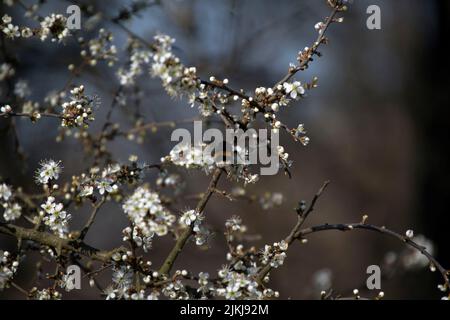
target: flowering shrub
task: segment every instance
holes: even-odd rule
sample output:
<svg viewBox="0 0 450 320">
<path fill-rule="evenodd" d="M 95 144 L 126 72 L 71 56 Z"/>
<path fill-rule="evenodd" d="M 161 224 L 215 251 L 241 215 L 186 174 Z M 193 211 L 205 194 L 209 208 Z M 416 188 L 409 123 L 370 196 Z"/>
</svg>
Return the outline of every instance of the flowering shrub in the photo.
<svg viewBox="0 0 450 320">
<path fill-rule="evenodd" d="M 60 132 L 57 141 L 73 136 L 82 146 L 87 158 L 94 160 L 88 170 L 71 177 L 65 176 L 61 161 L 43 160 L 36 171 L 35 180 L 42 192 L 37 194 L 26 194 L 21 187 L 0 179 L 0 201 L 2 213 L 0 233 L 17 239 L 17 252 L 0 251 L 0 291 L 13 287 L 32 299 L 62 299 L 66 291 L 73 290 L 72 279 L 65 271 L 69 265 L 79 265 L 92 285 L 100 289 L 100 295 L 107 299 L 223 299 L 275 299 L 281 294 L 270 288 L 270 276 L 288 262 L 289 251 L 294 250 L 297 243 L 306 243 L 310 234 L 328 230 L 352 231 L 358 229 L 372 231 L 398 239 L 408 247 L 400 257 L 405 268 L 427 266 L 441 273 L 442 281 L 439 287 L 447 299 L 449 292 L 449 272 L 433 258 L 433 245 L 429 240 L 408 230 L 404 235 L 369 223 L 365 215 L 360 222 L 345 224 L 326 224 L 310 227 L 303 227 L 328 183 L 324 185 L 310 202 L 301 201 L 295 211 L 297 222 L 283 240 L 260 247 L 249 246 L 246 237 L 247 227 L 238 215 L 224 221 L 223 233 L 228 246 L 223 261 L 217 263 L 217 274 L 172 269 L 190 239 L 199 247 L 207 248 L 214 231 L 207 226 L 207 204 L 212 196 L 221 196 L 229 200 L 247 197 L 246 184 L 261 183 L 261 177 L 247 164 L 219 163 L 211 159 L 198 161 L 195 155 L 199 148 L 176 148 L 161 157 L 161 163 L 149 164 L 138 162 L 137 156 L 130 156 L 128 163 L 117 161 L 108 147 L 108 142 L 122 136 L 141 143 L 147 131 L 161 126 L 174 127 L 176 122 L 145 124 L 139 119 L 129 131 L 124 131 L 110 119 L 115 105 L 127 105 L 127 89 L 134 86 L 138 78 L 147 74 L 158 79 L 168 95 L 198 109 L 199 117 L 205 121 L 217 120 L 226 128 L 248 130 L 262 123 L 268 129 L 285 133 L 302 147 L 311 142 L 302 123 L 292 129 L 279 120 L 279 113 L 307 96 L 308 91 L 317 87 L 318 78 L 314 77 L 310 82 L 297 79 L 316 57 L 320 57 L 319 48 L 327 43 L 326 32 L 331 25 L 342 22 L 349 1 L 327 0 L 330 14 L 315 25 L 317 39 L 298 53 L 297 62 L 290 65 L 285 76 L 270 87 L 257 87 L 250 93 L 232 87 L 228 79 L 202 78 L 195 67 L 185 66 L 173 50 L 175 39 L 160 33 L 151 42 L 143 39 L 121 24 L 152 2 L 142 1 L 110 20 L 125 31 L 129 38 L 126 49 L 126 61 L 122 62 L 112 33 L 101 27 L 93 39 L 85 39 L 66 27 L 67 18 L 61 14 L 39 15 L 39 6 L 24 7 L 25 15 L 40 22 L 32 26 L 17 26 L 9 15 L 3 14 L 0 27 L 6 46 L 25 38 L 36 38 L 41 41 L 50 40 L 58 45 L 75 40 L 80 47 L 81 66 L 69 65 L 71 77 L 63 89 L 51 92 L 41 102 L 30 100 L 30 89 L 25 81 L 15 81 L 16 62 L 8 59 L 0 65 L 0 80 L 13 84 L 2 96 L 0 120 L 13 122 L 18 118 L 29 119 L 36 126 L 43 117 L 56 119 Z M 107 250 L 93 248 L 84 240 L 106 203 L 113 203 L 130 222 L 122 231 L 123 246 Z M 120 85 L 114 94 L 113 103 L 104 120 L 94 116 L 99 100 L 87 85 L 75 84 L 76 76 L 85 66 L 95 67 L 102 62 L 114 70 Z M 33 249 L 39 251 L 43 259 L 52 261 L 56 267 L 55 273 L 47 277 L 54 284 L 48 287 L 21 288 L 14 280 L 22 262 Z M 184 186 L 174 167 L 182 167 L 187 170 L 202 170 L 211 179 L 205 191 L 199 195 L 197 205 L 178 211 L 170 206 Z M 154 265 L 149 258 L 155 241 L 168 241 L 172 246 L 161 265 Z M 284 201 L 282 193 L 268 193 L 254 198 L 265 211 L 278 206 Z M 91 206 L 91 214 L 81 229 L 71 228 L 71 219 L 82 206 Z M 285 147 L 277 146 L 280 167 L 288 175 L 293 164 Z M 328 272 L 322 271 L 317 277 L 325 290 L 320 293 L 323 299 L 339 298 L 328 287 Z M 98 274 L 107 269 L 113 270 L 110 283 L 105 288 L 97 280 Z M 218 183 L 227 178 L 237 185 L 230 191 L 218 190 Z M 159 173 L 153 184 L 142 182 L 149 170 L 155 170 Z M 230 112 L 231 105 L 240 105 L 240 112 Z M 393 265 L 395 259 L 387 255 L 386 266 Z M 97 121 L 104 124 L 99 129 L 89 127 Z M 379 291 L 374 299 L 381 299 L 385 294 Z M 359 291 L 355 290 L 352 297 L 360 298 Z M 19 1 L 6 2 L 18 6 Z"/>
</svg>

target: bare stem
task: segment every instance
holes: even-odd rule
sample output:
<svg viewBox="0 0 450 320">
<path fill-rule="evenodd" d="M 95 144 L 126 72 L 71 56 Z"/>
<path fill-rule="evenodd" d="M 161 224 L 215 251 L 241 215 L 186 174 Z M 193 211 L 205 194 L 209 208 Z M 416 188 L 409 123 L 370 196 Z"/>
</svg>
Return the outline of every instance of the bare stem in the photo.
<svg viewBox="0 0 450 320">
<path fill-rule="evenodd" d="M 80 233 L 79 240 L 83 240 L 88 232 L 90 228 L 94 222 L 98 212 L 101 207 L 106 201 L 106 197 L 104 196 L 99 203 L 95 204 L 91 214 L 86 224 L 83 228 Z"/>
</svg>

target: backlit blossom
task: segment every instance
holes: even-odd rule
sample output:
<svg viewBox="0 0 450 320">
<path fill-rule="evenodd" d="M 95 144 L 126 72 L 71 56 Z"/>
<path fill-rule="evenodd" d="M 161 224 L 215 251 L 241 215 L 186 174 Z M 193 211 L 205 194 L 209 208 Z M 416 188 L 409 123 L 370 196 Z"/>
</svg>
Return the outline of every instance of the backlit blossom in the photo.
<svg viewBox="0 0 450 320">
<path fill-rule="evenodd" d="M 49 181 L 58 179 L 60 174 L 62 170 L 61 163 L 60 161 L 56 161 L 49 159 L 51 160 L 46 160 L 41 162 L 40 164 L 40 168 L 37 169 L 35 177 L 36 178 L 36 182 L 40 184 L 45 184 L 49 183 Z"/>
<path fill-rule="evenodd" d="M 0 250 L 0 291 L 1 291 L 6 288 L 9 287 L 10 282 L 18 269 L 19 263 L 8 251 L 4 251 Z"/>
<path fill-rule="evenodd" d="M 40 22 L 41 27 L 40 34 L 40 39 L 43 41 L 49 38 L 54 42 L 56 41 L 60 42 L 69 36 L 70 32 L 66 25 L 67 19 L 64 15 L 60 14 L 56 14 L 52 13 L 52 14 L 44 18 L 44 20 Z"/>
<path fill-rule="evenodd" d="M 6 201 L 8 201 L 12 194 L 12 191 L 10 187 L 4 183 L 0 184 L 0 200 L 2 199 Z"/>
<path fill-rule="evenodd" d="M 68 225 L 70 218 L 71 220 L 71 215 L 66 213 L 62 203 L 56 203 L 55 198 L 50 196 L 45 203 L 40 206 L 44 211 L 44 217 L 43 219 L 45 224 L 53 231 L 57 234 L 62 237 L 66 237 L 68 230 Z"/>
<path fill-rule="evenodd" d="M 294 81 L 296 82 L 290 83 L 285 82 L 283 85 L 285 92 L 293 99 L 298 99 L 299 97 L 300 96 L 305 94 L 305 90 L 299 81 Z"/>
<path fill-rule="evenodd" d="M 5 210 L 3 214 L 4 219 L 7 221 L 12 221 L 18 219 L 21 215 L 22 211 L 22 207 L 17 203 L 12 203 L 14 204 L 4 204 L 4 208 Z"/>
<path fill-rule="evenodd" d="M 122 207 L 124 211 L 133 224 L 133 226 L 139 229 L 144 237 L 150 237 L 154 234 L 159 236 L 163 236 L 167 234 L 170 226 L 171 227 L 176 219 L 174 215 L 170 214 L 162 205 L 158 194 L 149 190 L 147 187 L 139 187 L 124 203 Z"/>
</svg>

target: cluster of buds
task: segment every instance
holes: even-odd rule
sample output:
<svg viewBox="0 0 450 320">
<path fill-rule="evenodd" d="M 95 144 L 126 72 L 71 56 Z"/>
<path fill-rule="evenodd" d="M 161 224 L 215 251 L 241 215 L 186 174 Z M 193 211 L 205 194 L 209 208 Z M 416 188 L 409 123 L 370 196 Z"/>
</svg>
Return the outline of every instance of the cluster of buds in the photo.
<svg viewBox="0 0 450 320">
<path fill-rule="evenodd" d="M 278 192 L 270 193 L 271 192 L 267 192 L 262 196 L 260 197 L 259 202 L 263 210 L 267 210 L 276 207 L 280 206 L 283 202 L 283 194 Z M 282 148 L 281 145 L 280 148 Z"/>
<path fill-rule="evenodd" d="M 113 66 L 116 60 L 118 60 L 117 55 L 117 49 L 115 45 L 111 44 L 114 38 L 111 32 L 109 32 L 102 28 L 99 31 L 98 37 L 93 39 L 89 40 L 88 45 L 88 50 L 82 50 L 81 55 L 89 60 L 89 65 L 95 66 L 98 61 L 106 61 L 108 64 L 108 66 Z"/>
<path fill-rule="evenodd" d="M 40 290 L 39 290 L 35 287 L 34 286 L 29 293 L 29 297 L 32 299 L 37 300 L 60 300 L 62 297 L 61 293 L 60 293 L 53 288 L 48 288 Z"/>
<path fill-rule="evenodd" d="M 12 19 L 9 15 L 5 14 L 0 21 L 0 28 L 3 32 L 7 38 L 12 39 L 17 38 L 21 36 L 24 38 L 28 38 L 32 36 L 33 32 L 30 28 L 26 27 L 20 27 L 12 23 Z"/>
<path fill-rule="evenodd" d="M 53 13 L 49 16 L 45 17 L 41 23 L 41 28 L 39 31 L 40 39 L 43 41 L 50 37 L 52 42 L 56 42 L 56 41 L 60 42 L 70 35 L 70 31 L 67 27 L 67 19 L 64 15 L 60 14 L 55 14 Z"/>
<path fill-rule="evenodd" d="M 6 79 L 11 77 L 15 75 L 15 71 L 14 67 L 10 64 L 5 62 L 0 65 L 0 81 L 4 81 Z"/>
<path fill-rule="evenodd" d="M 19 264 L 18 260 L 11 255 L 8 251 L 0 251 L 0 290 L 2 290 L 7 287 L 8 287 L 11 280 L 16 272 L 19 265 Z"/>
<path fill-rule="evenodd" d="M 291 133 L 293 137 L 298 140 L 305 146 L 309 144 L 310 140 L 310 138 L 305 134 L 307 133 L 305 129 L 303 124 L 299 124 L 297 127 L 297 128 L 291 130 Z"/>
<path fill-rule="evenodd" d="M 147 187 L 143 186 L 136 189 L 134 193 L 123 203 L 123 209 L 134 226 L 141 230 L 143 237 L 150 237 L 154 235 L 163 236 L 167 234 L 177 218 L 163 207 L 158 193 L 150 191 Z"/>
<path fill-rule="evenodd" d="M 288 248 L 288 243 L 283 240 L 283 241 L 279 242 L 275 242 L 272 246 L 268 245 L 266 245 L 262 251 L 261 256 L 261 263 L 265 265 L 270 264 L 271 267 L 276 268 L 282 265 L 286 256 L 286 252 Z"/>
<path fill-rule="evenodd" d="M 128 68 L 118 68 L 117 75 L 122 86 L 130 86 L 135 84 L 136 78 L 143 73 L 143 67 L 147 65 L 150 61 L 152 53 L 148 49 L 144 48 L 139 42 L 133 39 L 134 40 L 130 40 L 127 46 L 127 50 L 129 51 L 129 64 Z"/>
<path fill-rule="evenodd" d="M 89 97 L 85 95 L 84 90 L 84 86 L 82 85 L 75 88 L 70 91 L 72 96 L 70 102 L 66 102 L 62 104 L 63 111 L 62 114 L 62 121 L 61 126 L 70 128 L 73 127 L 82 127 L 80 126 L 88 127 L 88 123 L 94 120 L 92 107 L 93 105 L 93 100 Z"/>
<path fill-rule="evenodd" d="M 4 114 L 7 114 L 12 112 L 12 109 L 10 105 L 5 105 L 0 108 L 0 112 Z"/>
<path fill-rule="evenodd" d="M 131 241 L 139 247 L 142 247 L 145 252 L 146 252 L 151 249 L 152 245 L 152 241 L 155 233 L 151 233 L 148 235 L 144 233 L 144 230 L 136 226 L 132 227 L 134 228 L 129 227 L 125 228 L 122 232 L 123 232 L 123 241 Z"/>
</svg>

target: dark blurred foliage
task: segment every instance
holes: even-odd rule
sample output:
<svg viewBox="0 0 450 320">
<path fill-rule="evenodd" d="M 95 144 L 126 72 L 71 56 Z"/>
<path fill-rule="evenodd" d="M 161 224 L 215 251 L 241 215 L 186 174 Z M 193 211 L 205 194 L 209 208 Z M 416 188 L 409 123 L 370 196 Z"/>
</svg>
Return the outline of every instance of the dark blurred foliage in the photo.
<svg viewBox="0 0 450 320">
<path fill-rule="evenodd" d="M 209 251 L 202 251 L 190 245 L 177 262 L 176 267 L 214 272 L 225 260 L 226 245 L 220 231 L 225 219 L 235 214 L 241 215 L 251 234 L 259 234 L 263 238 L 256 244 L 271 243 L 285 236 L 295 221 L 294 207 L 300 199 L 309 200 L 325 179 L 333 181 L 307 224 L 360 221 L 362 214 L 369 214 L 369 222 L 403 232 L 410 228 L 434 241 L 439 261 L 449 267 L 447 202 L 450 198 L 448 164 L 449 111 L 447 42 L 449 38 L 449 1 L 395 0 L 355 0 L 343 23 L 332 27 L 329 34 L 330 44 L 322 48 L 323 57 L 314 62 L 310 69 L 296 77 L 307 81 L 317 74 L 320 87 L 283 114 L 282 119 L 291 127 L 304 122 L 312 142 L 306 149 L 283 136 L 282 141 L 294 161 L 291 179 L 283 175 L 265 177 L 256 185 L 249 188 L 250 193 L 283 192 L 286 200 L 282 207 L 265 212 L 258 205 L 215 198 L 206 208 L 208 223 L 218 231 Z M 232 86 L 252 90 L 258 86 L 269 86 L 286 72 L 289 62 L 294 61 L 298 50 L 310 44 L 316 35 L 313 25 L 327 15 L 329 10 L 324 1 L 268 0 L 166 1 L 162 0 L 125 24 L 143 38 L 150 39 L 158 30 L 176 38 L 177 53 L 186 65 L 196 66 L 203 77 L 229 78 Z M 283 298 L 317 298 L 312 279 L 315 271 L 326 268 L 332 271 L 335 291 L 346 294 L 365 283 L 367 265 L 380 263 L 388 251 L 400 252 L 403 248 L 399 243 L 376 234 L 330 232 L 312 236 L 308 244 L 292 249 L 283 267 L 273 273 L 272 288 L 279 290 Z M 56 127 L 53 118 L 34 125 L 18 120 L 18 137 L 28 157 L 23 164 L 15 153 L 12 136 L 1 134 L 0 174 L 16 186 L 21 185 L 28 191 L 34 191 L 32 174 L 41 158 L 63 159 L 65 177 L 86 169 L 81 148 L 70 138 L 61 143 L 55 143 Z M 63 47 L 34 40 L 7 43 L 21 61 L 16 77 L 28 80 L 35 100 L 41 100 L 48 91 L 59 87 L 68 78 L 67 65 L 80 61 L 79 50 L 71 41 Z M 115 112 L 114 119 L 127 127 L 132 113 L 138 111 L 149 121 L 175 120 L 191 117 L 197 113 L 184 101 L 174 101 L 167 97 L 159 82 L 142 77 L 140 103 Z M 440 279 L 426 270 L 397 273 L 394 278 L 381 284 L 387 298 L 440 298 L 436 286 Z M 146 138 L 143 146 L 121 139 L 110 145 L 117 159 L 125 161 L 132 152 L 150 164 L 170 150 L 170 130 L 162 129 Z M 110 205 L 100 216 L 86 240 L 98 247 L 109 248 L 121 244 L 121 231 L 126 223 L 125 216 L 117 206 Z M 98 120 L 104 117 L 118 83 L 113 71 L 105 67 L 87 70 L 77 83 L 82 83 L 101 98 L 102 103 L 97 113 Z M 375 3 L 382 8 L 382 30 L 371 31 L 366 28 L 366 7 Z M 105 18 L 116 16 L 125 1 L 88 1 L 91 5 L 101 11 Z M 186 174 L 188 194 L 204 191 L 207 180 L 201 172 Z M 171 246 L 171 240 L 156 242 L 150 257 L 158 265 Z M 101 24 L 115 33 L 118 50 L 124 49 L 127 34 L 105 19 Z M 20 270 L 20 282 L 25 286 L 34 277 L 32 259 Z M 64 12 L 68 1 L 49 1 L 44 10 Z M 68 298 L 97 298 L 95 291 L 85 290 L 68 294 Z M 87 211 L 74 216 L 73 227 L 80 227 L 87 217 Z M 12 240 L 2 236 L 2 247 L 14 247 Z M 11 288 L 2 297 L 18 297 Z M 23 12 L 11 12 L 2 7 L 18 20 Z M 107 284 L 109 275 L 105 274 L 100 280 Z M 85 37 L 94 36 L 95 32 L 88 32 Z M 226 189 L 229 183 L 222 183 L 221 188 Z M 145 181 L 152 181 L 152 174 Z"/>
</svg>

